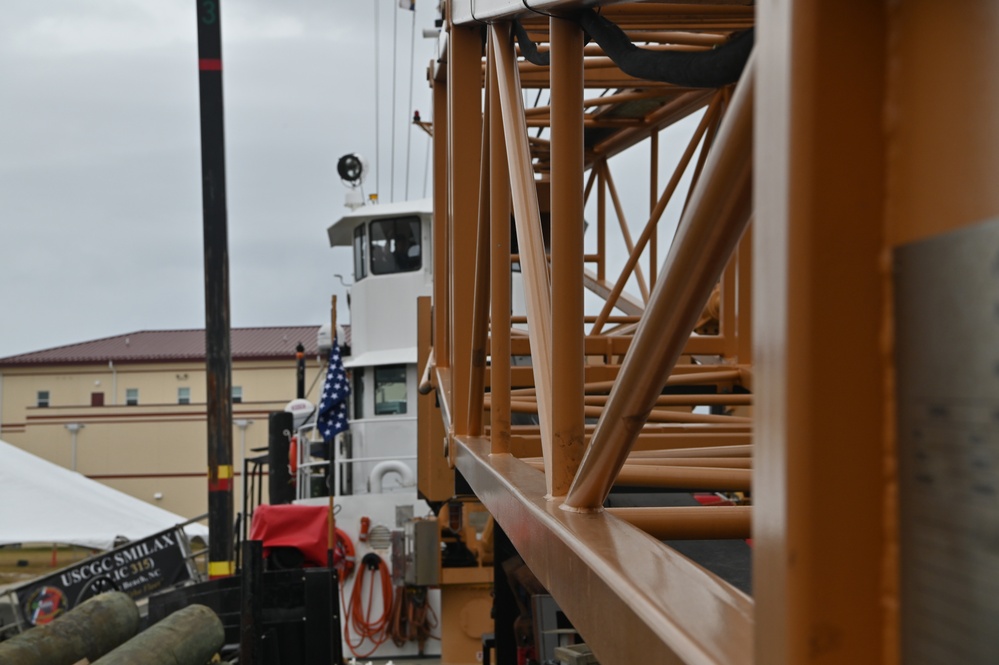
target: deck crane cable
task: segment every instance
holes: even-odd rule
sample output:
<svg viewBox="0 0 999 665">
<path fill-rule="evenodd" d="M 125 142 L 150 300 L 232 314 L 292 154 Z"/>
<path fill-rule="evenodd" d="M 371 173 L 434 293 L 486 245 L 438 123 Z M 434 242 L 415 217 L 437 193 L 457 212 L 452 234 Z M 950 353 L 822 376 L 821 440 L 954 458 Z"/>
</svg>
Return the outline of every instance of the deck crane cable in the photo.
<svg viewBox="0 0 999 665">
<path fill-rule="evenodd" d="M 415 39 L 416 33 L 415 10 L 411 10 L 411 34 L 410 67 L 408 105 L 407 117 L 413 113 L 413 92 L 415 76 Z M 413 123 L 407 123 L 407 136 L 405 194 L 405 199 L 409 201 L 409 188 L 411 157 L 411 145 L 413 129 Z"/>
<path fill-rule="evenodd" d="M 375 82 L 375 138 L 376 142 L 375 161 L 376 174 L 375 191 L 376 196 L 381 192 L 380 183 L 380 90 L 379 80 L 380 58 L 379 52 L 380 50 L 380 41 L 379 37 L 380 31 L 380 17 L 378 9 L 379 2 L 373 2 L 375 15 L 375 37 L 374 41 L 375 49 L 375 74 L 374 78 Z"/>
<path fill-rule="evenodd" d="M 423 198 L 427 197 L 428 176 L 430 168 L 430 157 L 432 150 L 432 140 L 428 135 L 427 142 L 427 146 L 425 158 L 424 178 L 423 185 Z"/>
<path fill-rule="evenodd" d="M 392 59 L 392 101 L 390 113 L 391 135 L 391 152 L 390 165 L 391 169 L 390 180 L 390 201 L 395 202 L 394 193 L 395 166 L 396 146 L 396 130 L 397 120 L 396 116 L 397 68 L 398 61 L 397 54 L 398 40 L 397 36 L 398 28 L 398 10 L 396 9 L 393 14 L 393 36 Z"/>
</svg>

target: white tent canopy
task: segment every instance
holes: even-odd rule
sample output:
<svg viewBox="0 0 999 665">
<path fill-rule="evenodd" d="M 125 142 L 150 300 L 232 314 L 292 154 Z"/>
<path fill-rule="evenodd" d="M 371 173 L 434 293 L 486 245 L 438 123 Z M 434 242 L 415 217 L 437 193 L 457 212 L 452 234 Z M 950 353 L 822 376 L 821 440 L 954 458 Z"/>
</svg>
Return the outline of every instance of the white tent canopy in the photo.
<svg viewBox="0 0 999 665">
<path fill-rule="evenodd" d="M 98 549 L 111 549 L 116 538 L 139 539 L 186 521 L 183 517 L 157 507 L 42 459 L 0 440 L 0 545 L 19 543 L 57 543 L 78 545 Z M 199 536 L 207 541 L 208 529 L 200 524 L 191 524 L 184 528 L 189 537 Z"/>
</svg>

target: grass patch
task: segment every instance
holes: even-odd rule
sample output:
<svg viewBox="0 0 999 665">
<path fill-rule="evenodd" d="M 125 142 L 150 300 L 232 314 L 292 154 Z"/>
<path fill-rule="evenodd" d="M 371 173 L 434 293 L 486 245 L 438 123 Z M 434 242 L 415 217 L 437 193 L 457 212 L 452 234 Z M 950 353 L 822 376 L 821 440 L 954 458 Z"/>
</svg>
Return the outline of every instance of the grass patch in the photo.
<svg viewBox="0 0 999 665">
<path fill-rule="evenodd" d="M 0 548 L 0 585 L 19 584 L 49 573 L 87 558 L 96 551 L 90 549 L 76 546 L 61 546 L 56 548 L 53 556 L 53 547 L 34 546 L 17 547 L 8 545 Z"/>
</svg>

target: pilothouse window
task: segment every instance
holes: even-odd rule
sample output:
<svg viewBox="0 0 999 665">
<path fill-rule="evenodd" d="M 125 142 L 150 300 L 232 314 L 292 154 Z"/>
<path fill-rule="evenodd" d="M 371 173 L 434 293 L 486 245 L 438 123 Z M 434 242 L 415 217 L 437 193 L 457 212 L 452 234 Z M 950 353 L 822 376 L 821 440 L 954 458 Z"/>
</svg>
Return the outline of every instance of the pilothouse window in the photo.
<svg viewBox="0 0 999 665">
<path fill-rule="evenodd" d="M 406 414 L 407 408 L 406 365 L 388 365 L 375 367 L 375 415 Z"/>
<path fill-rule="evenodd" d="M 365 261 L 365 257 L 367 253 L 367 244 L 366 227 L 362 224 L 354 229 L 353 245 L 354 267 L 355 282 L 363 279 L 367 274 L 367 269 Z"/>
<path fill-rule="evenodd" d="M 411 217 L 381 219 L 371 222 L 371 272 L 375 275 L 380 275 L 419 270 L 422 266 L 422 255 L 420 221 L 418 217 Z"/>
<path fill-rule="evenodd" d="M 360 420 L 365 417 L 364 410 L 364 374 L 365 370 L 362 366 L 353 371 L 353 375 L 354 383 L 351 397 L 353 401 L 354 415 L 354 420 Z"/>
</svg>

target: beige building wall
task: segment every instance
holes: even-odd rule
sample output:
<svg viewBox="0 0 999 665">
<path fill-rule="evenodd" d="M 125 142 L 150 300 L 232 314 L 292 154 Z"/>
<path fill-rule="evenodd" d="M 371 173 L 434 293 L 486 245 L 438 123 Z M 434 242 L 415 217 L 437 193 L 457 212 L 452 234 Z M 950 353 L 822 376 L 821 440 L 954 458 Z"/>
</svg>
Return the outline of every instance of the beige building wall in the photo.
<svg viewBox="0 0 999 665">
<path fill-rule="evenodd" d="M 75 423 L 83 425 L 75 435 L 75 470 L 111 487 L 185 517 L 196 517 L 207 512 L 207 465 L 206 382 L 204 366 L 195 362 L 134 364 L 114 366 L 74 365 L 6 368 L 0 372 L 0 439 L 66 468 L 74 468 L 73 434 L 66 426 Z M 268 446 L 268 413 L 281 410 L 296 394 L 296 372 L 293 360 L 267 361 L 236 361 L 233 365 L 233 386 L 242 388 L 242 402 L 233 404 L 233 420 L 252 420 L 245 430 L 245 454 L 252 457 L 264 453 L 251 450 Z M 234 425 L 235 508 L 240 511 L 242 503 L 242 466 L 244 439 L 242 429 Z M 306 389 L 311 387 L 323 365 L 314 359 L 307 361 Z M 138 389 L 139 400 L 136 406 L 124 405 L 128 388 Z M 191 404 L 178 405 L 178 388 L 189 387 Z M 49 407 L 37 407 L 38 391 L 49 391 Z M 105 406 L 91 406 L 91 394 L 103 392 Z M 318 382 L 307 397 L 318 402 Z"/>
</svg>

